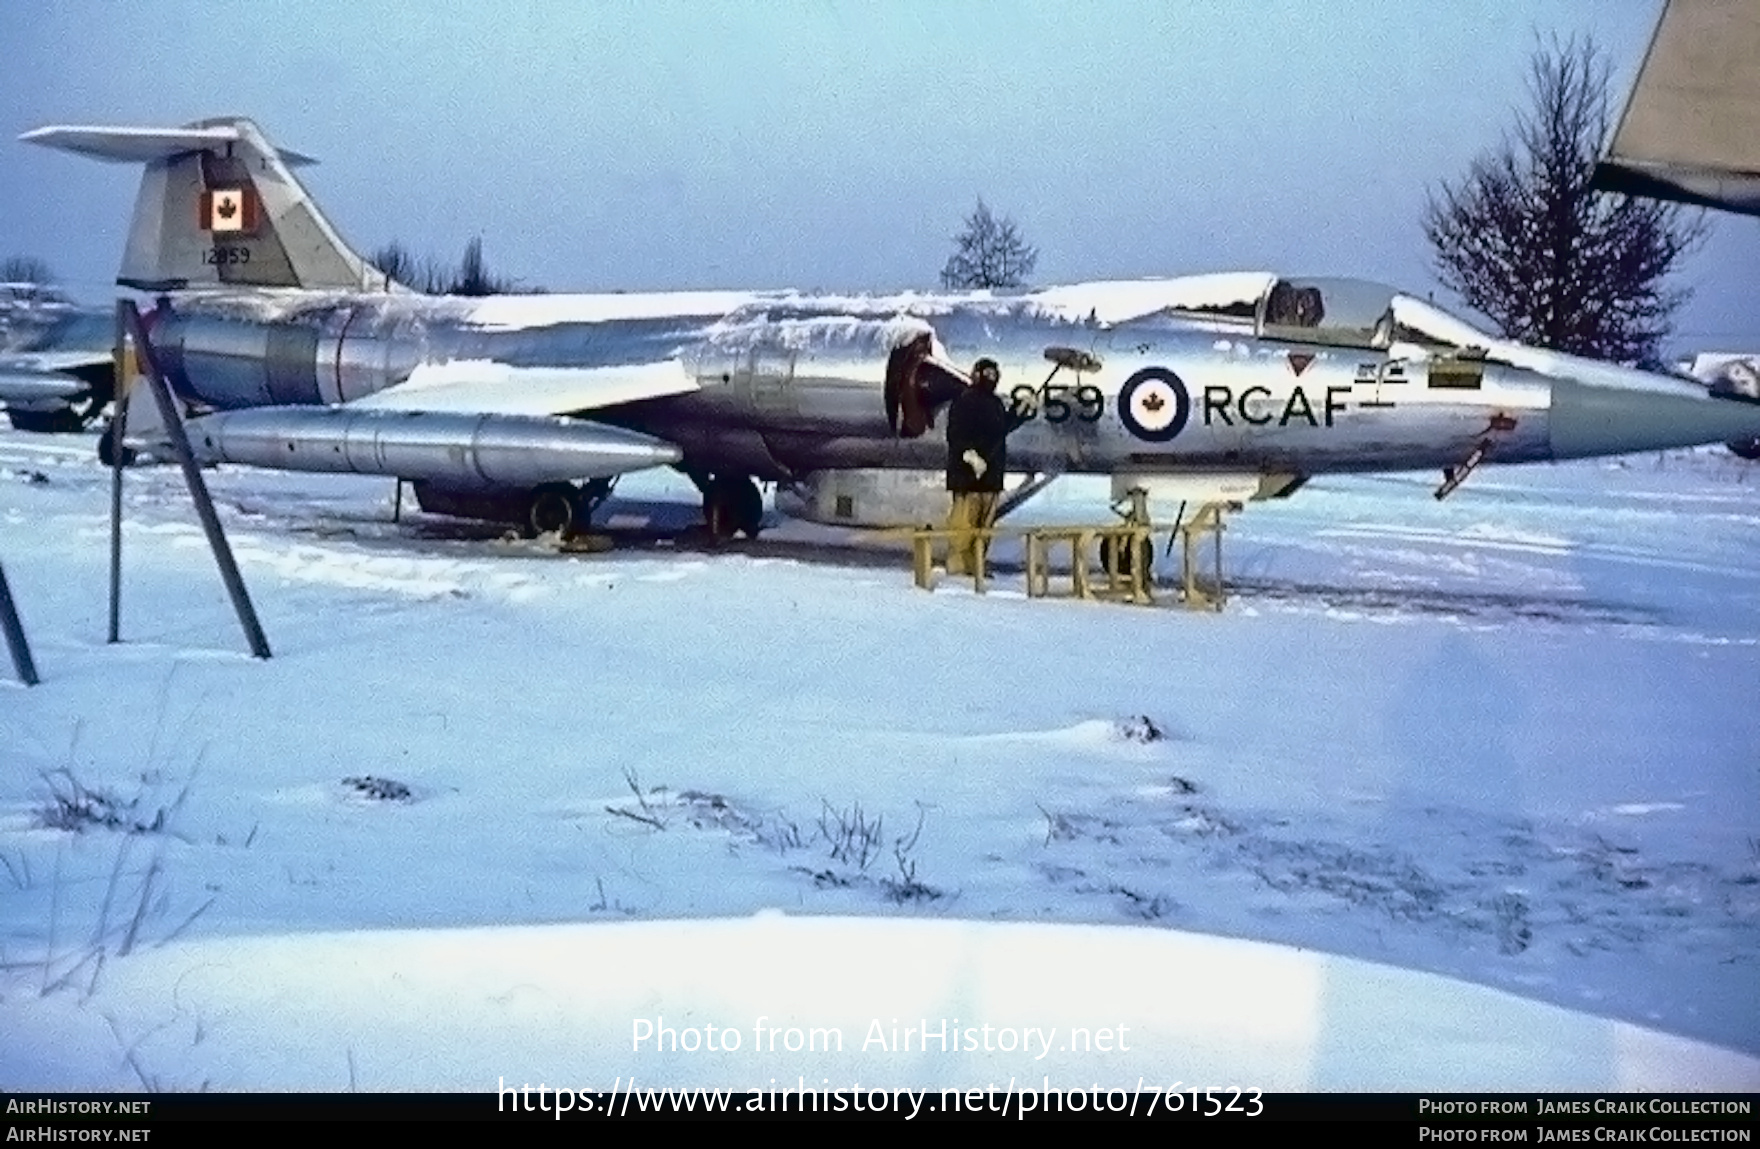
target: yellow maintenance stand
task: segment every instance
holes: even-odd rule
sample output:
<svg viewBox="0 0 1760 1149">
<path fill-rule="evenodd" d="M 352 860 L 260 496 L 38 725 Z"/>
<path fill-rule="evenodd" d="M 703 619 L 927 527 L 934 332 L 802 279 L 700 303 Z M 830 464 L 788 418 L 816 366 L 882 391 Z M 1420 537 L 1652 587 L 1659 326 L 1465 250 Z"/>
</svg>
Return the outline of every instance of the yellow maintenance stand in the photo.
<svg viewBox="0 0 1760 1149">
<path fill-rule="evenodd" d="M 1182 593 L 1184 605 L 1189 609 L 1221 611 L 1226 600 L 1222 569 L 1222 540 L 1225 510 L 1239 510 L 1239 504 L 1206 503 L 1175 529 L 1182 543 Z M 1214 540 L 1212 573 L 1207 583 L 1198 576 L 1198 552 L 1206 535 Z"/>
<path fill-rule="evenodd" d="M 1009 530 L 995 528 L 960 530 L 928 526 L 898 532 L 911 539 L 914 584 L 931 591 L 936 584 L 935 551 L 976 539 L 981 560 L 972 576 L 974 589 L 983 594 L 989 582 L 987 555 L 992 542 L 999 536 L 1019 537 L 1024 545 L 1026 594 L 1031 598 L 1062 597 L 1143 605 L 1155 604 L 1152 583 L 1152 530 L 1147 511 L 1147 497 L 1141 490 L 1134 490 L 1111 506 L 1122 521 L 1112 524 L 1045 525 Z M 1183 518 L 1173 531 L 1182 544 L 1181 603 L 1189 609 L 1220 611 L 1226 602 L 1221 559 L 1225 512 L 1240 509 L 1237 503 L 1205 503 L 1189 518 Z M 1062 595 L 1053 586 L 1052 557 L 1064 546 L 1069 547 L 1069 587 Z M 1200 553 L 1206 535 L 1213 540 L 1213 566 L 1208 578 L 1199 576 Z"/>
</svg>

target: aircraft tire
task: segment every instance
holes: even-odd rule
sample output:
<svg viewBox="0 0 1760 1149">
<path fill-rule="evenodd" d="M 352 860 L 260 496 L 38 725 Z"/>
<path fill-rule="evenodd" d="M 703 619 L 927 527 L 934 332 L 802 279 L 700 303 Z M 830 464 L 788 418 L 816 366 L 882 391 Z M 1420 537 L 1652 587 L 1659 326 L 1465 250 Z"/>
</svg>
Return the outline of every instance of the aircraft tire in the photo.
<svg viewBox="0 0 1760 1149">
<path fill-rule="evenodd" d="M 1760 461 L 1760 438 L 1732 441 L 1726 444 L 1726 448 L 1737 457 L 1752 461 Z"/>
<path fill-rule="evenodd" d="M 89 411 L 81 411 L 77 406 L 50 411 L 33 411 L 8 409 L 7 416 L 13 428 L 22 431 L 40 433 L 69 433 L 81 431 L 89 424 L 91 416 Z"/>
<path fill-rule="evenodd" d="M 710 482 L 704 498 L 704 519 L 710 539 L 717 544 L 731 541 L 736 534 L 742 533 L 755 540 L 763 526 L 763 511 L 762 496 L 755 481 L 746 476 L 719 476 Z"/>
<path fill-rule="evenodd" d="M 738 529 L 750 539 L 756 539 L 763 528 L 763 507 L 762 496 L 755 481 L 749 478 L 743 478 L 732 482 L 734 493 L 735 519 Z"/>
<path fill-rule="evenodd" d="M 1141 569 L 1153 575 L 1153 548 L 1151 540 L 1144 540 L 1136 549 L 1135 556 L 1128 552 L 1120 556 L 1119 568 L 1121 575 L 1130 576 L 1135 569 Z M 1113 547 L 1113 539 L 1103 538 L 1100 543 L 1100 558 L 1103 571 L 1109 566 Z"/>
<path fill-rule="evenodd" d="M 574 530 L 578 514 L 578 489 L 562 482 L 542 485 L 534 490 L 528 506 L 526 526 L 529 538 L 554 532 L 566 537 Z"/>
</svg>

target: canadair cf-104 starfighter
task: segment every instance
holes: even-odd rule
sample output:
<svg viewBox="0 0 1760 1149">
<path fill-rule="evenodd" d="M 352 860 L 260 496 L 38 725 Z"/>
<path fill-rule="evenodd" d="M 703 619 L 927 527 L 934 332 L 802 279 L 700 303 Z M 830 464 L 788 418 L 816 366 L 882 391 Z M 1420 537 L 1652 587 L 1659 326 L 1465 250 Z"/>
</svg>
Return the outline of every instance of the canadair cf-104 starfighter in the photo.
<svg viewBox="0 0 1760 1149">
<path fill-rule="evenodd" d="M 855 470 L 935 472 L 946 464 L 944 407 L 968 385 L 966 367 L 981 356 L 999 361 L 1011 400 L 1036 413 L 1010 440 L 1011 467 L 1032 475 L 1103 474 L 1156 500 L 1237 501 L 1288 494 L 1316 473 L 1438 469 L 1456 481 L 1480 462 L 1533 462 L 1725 442 L 1760 436 L 1760 403 L 1711 393 L 1691 381 L 1507 343 L 1414 296 L 1365 282 L 1247 274 L 1072 285 L 1016 294 L 817 295 L 778 291 L 452 297 L 421 295 L 389 280 L 346 245 L 293 175 L 309 159 L 273 146 L 250 120 L 223 117 L 178 128 L 51 126 L 26 133 L 26 141 L 145 169 L 117 282 L 157 299 L 146 321 L 154 357 L 185 405 L 192 444 L 208 460 L 308 471 L 362 472 L 410 479 L 425 510 L 520 522 L 536 532 L 581 526 L 621 473 L 673 465 L 698 484 L 710 530 L 723 537 L 762 526 L 761 481 L 809 487 Z M 840 498 L 829 515 L 859 521 L 864 513 Z"/>
</svg>

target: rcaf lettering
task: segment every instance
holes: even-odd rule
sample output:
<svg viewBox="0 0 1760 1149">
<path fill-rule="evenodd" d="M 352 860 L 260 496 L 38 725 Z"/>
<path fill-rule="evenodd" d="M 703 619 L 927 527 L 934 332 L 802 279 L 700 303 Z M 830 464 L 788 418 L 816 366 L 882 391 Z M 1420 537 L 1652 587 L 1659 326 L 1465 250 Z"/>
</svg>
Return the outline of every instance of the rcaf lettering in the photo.
<svg viewBox="0 0 1760 1149">
<path fill-rule="evenodd" d="M 1201 396 L 1204 425 L 1236 426 L 1236 420 L 1245 425 L 1287 427 L 1293 422 L 1304 422 L 1310 427 L 1334 426 L 1337 415 L 1349 408 L 1343 397 L 1350 395 L 1348 386 L 1327 386 L 1323 400 L 1317 396 L 1311 399 L 1301 386 L 1295 386 L 1286 399 L 1280 401 L 1267 387 L 1260 385 L 1249 386 L 1237 393 L 1228 385 L 1206 385 Z"/>
<path fill-rule="evenodd" d="M 1237 406 L 1240 415 L 1247 423 L 1255 425 L 1264 425 L 1270 422 L 1273 416 L 1268 406 L 1260 406 L 1261 415 L 1255 416 L 1248 404 L 1256 392 L 1263 396 L 1265 400 L 1272 400 L 1269 388 L 1262 386 L 1254 386 L 1248 388 L 1241 393 Z"/>
</svg>

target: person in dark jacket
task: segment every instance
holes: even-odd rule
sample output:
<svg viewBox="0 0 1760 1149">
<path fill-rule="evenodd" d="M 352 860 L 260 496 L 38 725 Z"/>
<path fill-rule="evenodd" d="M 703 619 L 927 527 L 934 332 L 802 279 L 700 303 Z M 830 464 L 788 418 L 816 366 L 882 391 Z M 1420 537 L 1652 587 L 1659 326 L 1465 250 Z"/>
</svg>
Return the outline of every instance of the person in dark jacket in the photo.
<svg viewBox="0 0 1760 1149">
<path fill-rule="evenodd" d="M 975 531 L 988 529 L 993 523 L 1007 467 L 1006 436 L 1034 416 L 1036 407 L 1008 411 L 997 391 L 1001 375 L 996 361 L 984 357 L 974 365 L 971 385 L 954 400 L 948 411 L 947 432 L 948 451 L 947 486 L 952 496 L 948 525 L 949 531 Z M 947 568 L 949 574 L 978 574 L 983 568 L 986 548 L 981 538 L 951 539 Z"/>
</svg>

